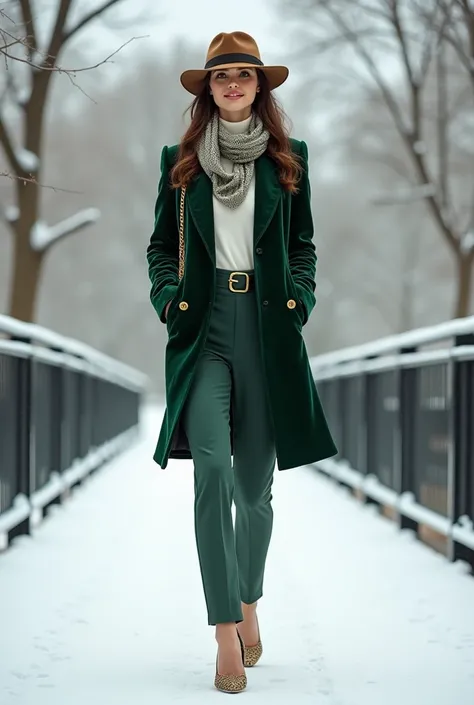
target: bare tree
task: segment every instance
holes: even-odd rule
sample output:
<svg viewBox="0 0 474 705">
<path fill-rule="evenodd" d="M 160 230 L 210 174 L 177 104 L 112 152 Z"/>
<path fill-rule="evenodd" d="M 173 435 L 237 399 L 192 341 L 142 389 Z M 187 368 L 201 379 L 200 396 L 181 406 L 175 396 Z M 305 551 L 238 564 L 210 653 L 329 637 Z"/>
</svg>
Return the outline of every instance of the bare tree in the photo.
<svg viewBox="0 0 474 705">
<path fill-rule="evenodd" d="M 16 204 L 5 208 L 4 217 L 10 227 L 14 240 L 14 262 L 9 305 L 10 315 L 23 320 L 32 321 L 35 311 L 35 304 L 44 258 L 49 249 L 61 239 L 96 221 L 99 215 L 97 209 L 87 208 L 50 228 L 40 219 L 40 203 L 43 136 L 48 95 L 54 73 L 66 73 L 73 82 L 77 71 L 88 70 L 108 61 L 108 57 L 98 64 L 80 69 L 67 69 L 59 65 L 59 56 L 71 38 L 121 0 L 103 0 L 100 5 L 86 13 L 76 23 L 71 23 L 70 16 L 75 0 L 58 0 L 51 32 L 44 46 L 40 46 L 38 27 L 35 20 L 32 0 L 12 0 L 1 10 L 0 47 L 4 69 L 3 94 L 0 98 L 0 139 L 8 164 L 6 175 L 12 176 L 15 189 Z M 21 77 L 12 69 L 21 65 Z"/>
<path fill-rule="evenodd" d="M 101 210 L 100 227 L 89 228 L 76 237 L 65 238 L 61 246 L 52 248 L 44 264 L 42 283 L 36 306 L 36 319 L 45 326 L 80 339 L 97 348 L 143 370 L 163 389 L 162 373 L 166 331 L 157 321 L 150 303 L 145 251 L 153 226 L 153 210 L 160 173 L 160 156 L 163 145 L 175 144 L 186 129 L 188 116 L 180 118 L 191 101 L 179 82 L 179 74 L 188 67 L 199 64 L 201 55 L 185 39 L 165 54 L 137 52 L 133 61 L 122 61 L 113 81 L 96 81 L 93 73 L 80 83 L 98 103 L 91 108 L 90 101 L 81 98 L 67 80 L 59 80 L 54 87 L 54 109 L 49 116 L 45 147 L 47 154 L 41 178 L 48 183 L 72 184 L 73 191 L 57 192 L 51 189 L 41 189 L 41 212 L 44 220 L 54 222 L 81 208 L 87 209 L 91 202 Z M 7 280 L 5 262 L 12 245 L 2 232 L 0 223 L 0 309 L 5 305 Z M 62 182 L 65 164 L 75 166 Z M 0 193 L 13 190 L 13 182 L 6 182 Z M 68 50 L 67 63 L 79 63 Z M 71 98 L 70 109 L 61 109 Z M 93 311 L 95 315 L 84 315 L 84 311 Z M 112 26 L 107 17 L 107 30 Z"/>
<path fill-rule="evenodd" d="M 459 82 L 464 82 L 461 94 L 466 115 L 466 103 L 471 117 L 474 109 L 474 4 L 470 0 L 370 0 L 293 0 L 291 12 L 309 28 L 310 41 L 305 47 L 306 60 L 309 52 L 316 56 L 335 49 L 340 53 L 351 49 L 359 60 L 365 74 L 378 89 L 411 163 L 412 182 L 410 187 L 384 197 L 380 202 L 392 203 L 424 201 L 440 234 L 449 248 L 457 268 L 457 288 L 454 316 L 459 317 L 469 314 L 474 256 L 474 201 L 465 208 L 460 208 L 452 184 L 456 177 L 456 164 L 452 154 L 457 136 L 453 128 L 460 115 L 454 108 L 459 99 Z M 397 82 L 385 69 L 388 60 L 395 57 L 397 70 L 401 71 L 405 90 L 401 91 Z M 426 88 L 430 81 L 435 82 L 437 99 L 433 105 L 426 100 Z M 393 162 L 399 161 L 399 155 L 393 154 Z M 454 65 L 456 69 L 454 73 L 448 69 Z M 326 34 L 321 37 L 321 27 Z"/>
</svg>

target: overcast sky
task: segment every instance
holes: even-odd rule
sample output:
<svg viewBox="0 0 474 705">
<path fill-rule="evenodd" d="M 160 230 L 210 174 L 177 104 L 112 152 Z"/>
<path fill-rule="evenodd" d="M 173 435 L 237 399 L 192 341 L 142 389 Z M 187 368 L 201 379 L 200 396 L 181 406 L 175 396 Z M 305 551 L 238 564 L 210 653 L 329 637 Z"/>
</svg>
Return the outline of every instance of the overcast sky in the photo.
<svg viewBox="0 0 474 705">
<path fill-rule="evenodd" d="M 172 2 L 161 0 L 123 0 L 120 4 L 95 23 L 94 29 L 100 33 L 100 42 L 107 50 L 116 48 L 117 40 L 117 29 L 106 30 L 107 26 L 114 17 L 121 16 L 124 21 L 119 33 L 120 38 L 125 42 L 130 36 L 131 26 L 134 33 L 147 36 L 126 50 L 128 54 L 133 53 L 136 49 L 150 51 L 163 49 L 170 45 L 179 37 L 183 37 L 202 50 L 203 62 L 211 39 L 220 32 L 244 31 L 254 36 L 259 46 L 263 61 L 268 64 L 281 61 L 281 45 L 285 46 L 283 38 L 283 26 L 269 0 L 239 0 L 238 4 L 228 3 L 217 0 L 176 0 Z M 82 0 L 76 3 L 75 12 L 76 17 L 82 16 L 85 9 L 99 6 L 99 0 Z M 142 19 L 141 25 L 138 29 L 135 23 L 138 14 Z"/>
<path fill-rule="evenodd" d="M 239 30 L 244 31 L 254 36 L 259 44 L 262 52 L 278 42 L 278 36 L 273 39 L 270 33 L 276 15 L 269 9 L 269 4 L 264 0 L 241 0 L 237 3 L 230 3 L 217 0 L 178 0 L 173 3 L 166 3 L 163 18 L 166 23 L 161 25 L 161 32 L 165 28 L 172 35 L 182 35 L 194 41 L 201 41 L 206 50 L 211 38 L 222 31 L 227 32 Z M 152 4 L 152 0 L 141 0 L 145 5 Z"/>
</svg>

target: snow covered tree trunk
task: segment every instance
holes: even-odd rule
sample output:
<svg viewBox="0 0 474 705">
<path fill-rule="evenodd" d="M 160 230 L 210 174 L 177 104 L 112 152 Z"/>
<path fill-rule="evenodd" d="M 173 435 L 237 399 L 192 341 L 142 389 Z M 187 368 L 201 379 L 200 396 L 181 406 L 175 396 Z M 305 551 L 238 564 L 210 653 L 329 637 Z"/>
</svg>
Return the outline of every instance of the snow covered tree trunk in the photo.
<svg viewBox="0 0 474 705">
<path fill-rule="evenodd" d="M 46 103 L 51 73 L 37 73 L 34 77 L 32 91 L 26 110 L 24 126 L 24 142 L 27 153 L 35 155 L 37 164 L 35 175 L 39 181 L 20 183 L 17 188 L 17 194 L 19 210 L 19 218 L 15 225 L 13 274 L 10 287 L 10 296 L 9 315 L 24 321 L 34 321 L 35 306 L 40 279 L 44 252 L 40 250 L 35 250 L 32 246 L 31 234 L 39 216 L 39 184 L 41 157 L 41 146 Z"/>
<path fill-rule="evenodd" d="M 13 273 L 9 309 L 9 315 L 20 320 L 30 322 L 34 320 L 35 314 L 35 306 L 40 278 L 43 253 L 33 251 L 29 246 L 25 237 L 20 234 L 15 240 L 15 245 Z"/>
<path fill-rule="evenodd" d="M 468 316 L 470 313 L 470 305 L 472 282 L 473 258 L 472 253 L 458 256 L 457 265 L 457 297 L 455 306 L 454 317 L 459 318 Z"/>
<path fill-rule="evenodd" d="M 9 313 L 13 317 L 26 321 L 34 321 L 35 305 L 40 278 L 44 252 L 36 251 L 31 247 L 31 239 L 30 234 L 38 216 L 38 208 L 39 188 L 36 183 L 29 183 L 19 189 L 19 206 L 20 218 L 14 225 L 15 235 L 14 239 L 13 268 L 10 290 Z"/>
<path fill-rule="evenodd" d="M 40 50 L 36 28 L 36 17 L 30 0 L 15 0 L 11 9 L 19 15 L 12 19 L 4 12 L 0 12 L 2 19 L 11 23 L 11 31 L 19 35 L 16 41 L 13 35 L 0 29 L 0 40 L 4 41 L 0 49 L 8 75 L 18 62 L 29 71 L 27 97 L 24 102 L 19 102 L 18 93 L 13 90 L 15 83 L 14 78 L 9 80 L 0 102 L 0 144 L 3 148 L 16 183 L 17 204 L 13 207 L 14 217 L 6 217 L 11 226 L 14 237 L 14 260 L 9 299 L 9 312 L 11 316 L 26 321 L 33 321 L 43 261 L 46 251 L 61 239 L 96 221 L 99 215 L 96 209 L 87 209 L 50 228 L 40 220 L 41 159 L 48 94 L 54 72 L 66 73 L 73 82 L 74 70 L 63 69 L 57 65 L 58 56 L 72 36 L 121 0 L 106 0 L 88 12 L 74 25 L 68 27 L 68 17 L 73 0 L 61 0 L 57 4 L 52 30 L 49 39 Z M 17 140 L 4 104 L 6 94 L 22 116 L 21 146 L 16 144 Z M 23 49 L 23 55 L 16 56 L 9 53 L 9 38 L 13 37 L 13 43 Z"/>
</svg>

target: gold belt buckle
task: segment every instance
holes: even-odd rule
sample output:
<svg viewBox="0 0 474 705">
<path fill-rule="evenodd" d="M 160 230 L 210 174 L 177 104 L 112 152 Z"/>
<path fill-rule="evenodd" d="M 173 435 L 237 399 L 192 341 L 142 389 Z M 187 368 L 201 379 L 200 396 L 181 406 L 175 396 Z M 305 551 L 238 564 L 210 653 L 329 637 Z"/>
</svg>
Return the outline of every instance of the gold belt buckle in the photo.
<svg viewBox="0 0 474 705">
<path fill-rule="evenodd" d="M 248 273 L 244 272 L 232 272 L 228 280 L 229 284 L 229 288 L 231 292 L 238 293 L 244 293 L 248 292 L 249 288 L 249 281 L 250 279 Z M 245 289 L 234 289 L 232 284 L 238 283 L 238 280 L 232 278 L 236 275 L 243 275 L 246 279 Z"/>
</svg>

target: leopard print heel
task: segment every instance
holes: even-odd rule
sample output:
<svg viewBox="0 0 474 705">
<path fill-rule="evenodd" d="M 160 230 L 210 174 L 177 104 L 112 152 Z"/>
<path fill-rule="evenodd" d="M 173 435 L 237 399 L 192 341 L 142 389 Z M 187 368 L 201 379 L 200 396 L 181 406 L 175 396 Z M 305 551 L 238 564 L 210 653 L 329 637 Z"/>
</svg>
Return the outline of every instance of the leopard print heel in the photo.
<svg viewBox="0 0 474 705">
<path fill-rule="evenodd" d="M 238 693 L 243 691 L 247 685 L 247 679 L 245 674 L 241 675 L 222 675 L 217 672 L 217 663 L 216 666 L 215 687 L 222 692 L 229 693 Z"/>
<path fill-rule="evenodd" d="M 254 645 L 250 646 L 244 646 L 244 667 L 251 667 L 255 666 L 261 657 L 263 652 L 263 648 L 262 643 L 260 637 L 260 631 L 258 623 L 258 616 L 257 619 L 257 624 L 258 628 L 259 636 L 258 642 Z"/>
<path fill-rule="evenodd" d="M 244 647 L 244 667 L 251 667 L 255 666 L 261 657 L 263 652 L 263 647 L 260 638 L 256 645 Z"/>
<path fill-rule="evenodd" d="M 247 685 L 247 678 L 245 673 L 240 675 L 223 675 L 218 673 L 218 657 L 216 657 L 216 662 L 215 687 L 222 692 L 229 693 L 238 693 L 243 691 Z M 239 634 L 238 635 L 241 647 L 242 659 L 244 661 L 245 648 Z"/>
</svg>

